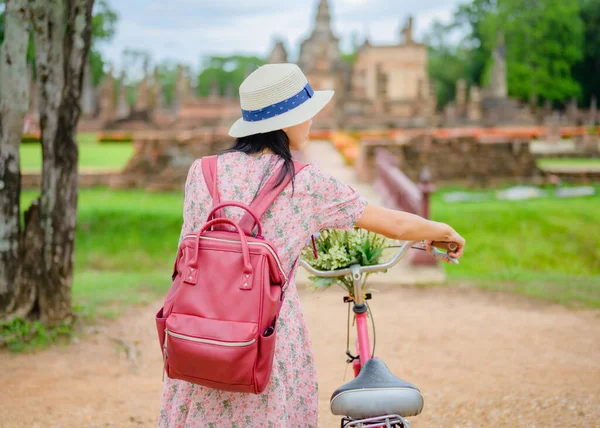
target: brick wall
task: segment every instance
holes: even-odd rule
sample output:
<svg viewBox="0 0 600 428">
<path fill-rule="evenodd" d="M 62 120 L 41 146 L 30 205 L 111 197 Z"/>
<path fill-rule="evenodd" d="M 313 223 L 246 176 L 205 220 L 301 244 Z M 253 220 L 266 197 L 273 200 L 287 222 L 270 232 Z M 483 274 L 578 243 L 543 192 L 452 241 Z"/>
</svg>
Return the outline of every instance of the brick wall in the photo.
<svg viewBox="0 0 600 428">
<path fill-rule="evenodd" d="M 398 166 L 412 181 L 418 181 L 419 174 L 426 165 L 429 169 L 434 183 L 466 183 L 474 185 L 488 185 L 496 182 L 511 181 L 528 181 L 535 177 L 538 171 L 535 164 L 535 160 L 529 149 L 529 143 L 525 141 L 481 141 L 471 137 L 448 139 L 428 139 L 422 136 L 395 141 L 389 140 L 368 140 L 362 142 L 359 156 L 356 164 L 359 175 L 365 181 L 372 181 L 374 177 L 374 161 L 375 152 L 378 147 L 384 147 L 389 150 Z"/>
</svg>

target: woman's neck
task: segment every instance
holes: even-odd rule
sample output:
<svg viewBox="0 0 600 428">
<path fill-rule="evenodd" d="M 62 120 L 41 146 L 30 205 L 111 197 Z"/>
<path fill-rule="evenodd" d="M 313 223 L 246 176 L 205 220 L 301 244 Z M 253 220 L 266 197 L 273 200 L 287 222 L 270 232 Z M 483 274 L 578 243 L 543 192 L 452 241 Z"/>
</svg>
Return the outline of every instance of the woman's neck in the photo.
<svg viewBox="0 0 600 428">
<path fill-rule="evenodd" d="M 257 152 L 252 154 L 252 156 L 256 156 L 269 155 L 271 155 L 275 153 L 271 150 L 267 148 L 266 148 L 259 152 Z"/>
</svg>

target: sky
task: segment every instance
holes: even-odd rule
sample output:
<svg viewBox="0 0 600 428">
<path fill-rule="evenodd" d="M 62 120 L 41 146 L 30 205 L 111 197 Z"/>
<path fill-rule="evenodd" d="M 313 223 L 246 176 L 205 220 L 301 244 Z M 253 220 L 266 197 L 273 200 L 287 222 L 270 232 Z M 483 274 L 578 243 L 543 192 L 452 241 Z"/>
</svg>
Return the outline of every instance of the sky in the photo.
<svg viewBox="0 0 600 428">
<path fill-rule="evenodd" d="M 197 70 L 201 68 L 202 59 L 210 55 L 251 54 L 266 57 L 274 44 L 274 37 L 280 37 L 284 42 L 292 61 L 296 58 L 301 41 L 308 37 L 312 28 L 318 0 L 109 0 L 111 7 L 117 11 L 119 18 L 116 35 L 112 41 L 101 46 L 101 50 L 116 68 L 120 68 L 122 53 L 125 48 L 147 51 L 151 54 L 154 62 L 169 60 L 186 64 Z M 372 43 L 393 43 L 399 40 L 399 29 L 411 14 L 414 18 L 415 39 L 419 40 L 436 18 L 446 23 L 461 0 L 329 0 L 334 33 L 340 38 L 342 49 L 349 49 L 352 32 L 357 31 L 363 37 L 367 32 Z"/>
</svg>

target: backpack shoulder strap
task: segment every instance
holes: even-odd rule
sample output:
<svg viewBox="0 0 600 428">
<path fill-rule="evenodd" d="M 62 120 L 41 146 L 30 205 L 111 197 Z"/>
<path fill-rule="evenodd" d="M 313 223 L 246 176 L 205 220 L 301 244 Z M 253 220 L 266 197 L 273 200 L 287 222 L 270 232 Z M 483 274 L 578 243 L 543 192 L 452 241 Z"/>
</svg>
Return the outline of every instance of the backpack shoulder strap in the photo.
<svg viewBox="0 0 600 428">
<path fill-rule="evenodd" d="M 220 197 L 217 186 L 217 155 L 211 156 L 203 157 L 201 161 L 202 171 L 204 179 L 213 202 L 213 207 L 217 206 L 220 202 Z M 224 210 L 220 210 L 215 214 L 215 218 L 224 217 Z"/>
<path fill-rule="evenodd" d="M 276 187 L 274 187 L 278 180 L 281 171 L 284 166 L 283 164 L 267 181 L 264 185 L 262 189 L 250 205 L 251 210 L 259 219 L 263 216 L 279 195 L 291 181 L 291 178 L 289 174 L 285 176 L 282 182 Z M 252 216 L 248 213 L 246 213 L 238 225 L 249 235 L 256 224 Z M 295 175 L 307 166 L 307 164 L 296 161 L 294 161 Z"/>
</svg>

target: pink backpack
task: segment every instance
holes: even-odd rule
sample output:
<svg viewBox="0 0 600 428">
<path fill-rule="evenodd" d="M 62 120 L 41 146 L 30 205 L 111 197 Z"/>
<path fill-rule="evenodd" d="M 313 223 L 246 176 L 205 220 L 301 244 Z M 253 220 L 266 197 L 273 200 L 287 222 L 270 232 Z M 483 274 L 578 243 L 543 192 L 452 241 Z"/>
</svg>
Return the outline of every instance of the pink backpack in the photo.
<svg viewBox="0 0 600 428">
<path fill-rule="evenodd" d="M 288 280 L 275 249 L 263 238 L 261 225 L 259 220 L 290 181 L 289 175 L 275 188 L 279 175 L 279 170 L 270 178 L 250 206 L 231 201 L 221 203 L 217 189 L 217 156 L 202 158 L 202 169 L 205 181 L 213 199 L 213 208 L 201 229 L 184 237 L 179 247 L 174 268 L 172 285 L 163 306 L 156 315 L 156 324 L 164 361 L 163 380 L 165 371 L 169 377 L 221 390 L 259 394 L 266 388 L 271 374 L 276 337 L 276 325 Z M 245 209 L 246 214 L 238 224 L 224 217 L 223 208 L 229 206 Z M 296 162 L 295 168 L 298 173 L 306 165 Z M 252 237 L 252 231 L 256 225 L 258 236 Z"/>
</svg>

